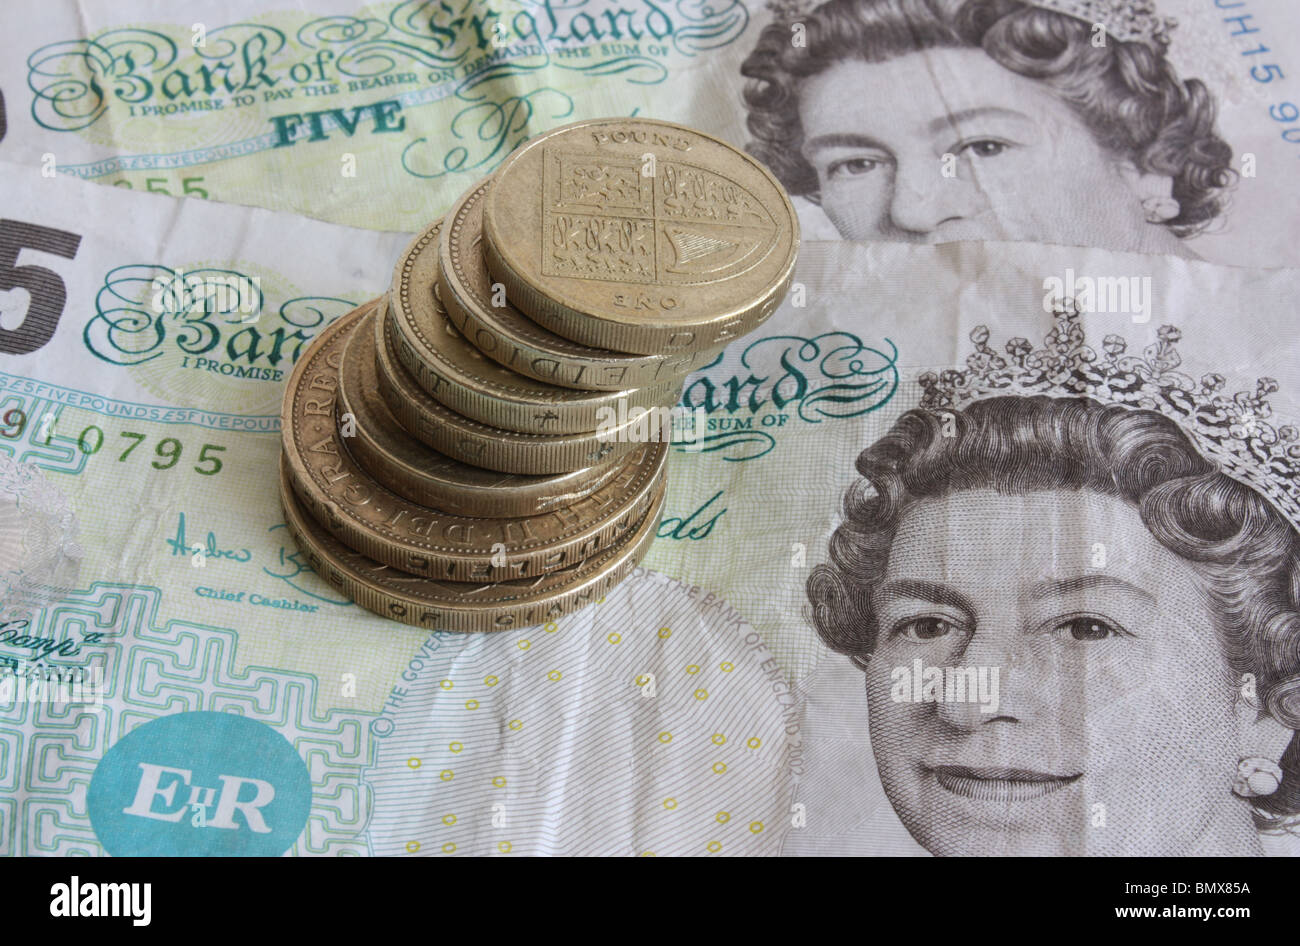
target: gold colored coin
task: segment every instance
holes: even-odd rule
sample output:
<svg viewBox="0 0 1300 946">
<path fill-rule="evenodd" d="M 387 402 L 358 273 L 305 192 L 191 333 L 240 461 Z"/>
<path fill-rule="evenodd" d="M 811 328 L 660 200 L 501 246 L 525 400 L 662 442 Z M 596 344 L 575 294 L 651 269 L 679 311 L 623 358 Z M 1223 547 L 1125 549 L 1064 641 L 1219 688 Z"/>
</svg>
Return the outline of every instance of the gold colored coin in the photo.
<svg viewBox="0 0 1300 946">
<path fill-rule="evenodd" d="M 678 379 L 716 359 L 722 347 L 675 355 L 656 354 L 638 355 L 605 350 L 576 343 L 539 325 L 510 304 L 503 284 L 495 281 L 488 272 L 482 251 L 482 205 L 492 180 L 486 177 L 465 192 L 444 218 L 439 238 L 438 275 L 440 298 L 452 323 L 479 351 L 507 368 L 540 380 L 572 388 L 615 391 L 626 387 L 658 384 L 667 379 Z"/>
<path fill-rule="evenodd" d="M 576 434 L 528 434 L 491 427 L 463 416 L 442 405 L 421 387 L 399 361 L 394 350 L 391 319 L 375 318 L 376 356 L 381 394 L 394 416 L 409 433 L 440 452 L 469 464 L 503 472 L 529 474 L 554 474 L 582 469 L 624 456 L 638 445 L 633 438 L 638 422 L 629 410 L 625 421 L 612 423 L 602 430 Z"/>
<path fill-rule="evenodd" d="M 798 221 L 788 195 L 766 166 L 717 138 L 672 123 L 635 118 L 608 118 L 575 122 L 534 137 L 514 151 L 497 170 L 483 206 L 483 245 L 488 271 L 505 285 L 509 301 L 546 328 L 585 345 L 635 353 L 682 353 L 717 347 L 755 328 L 777 309 L 790 283 L 799 245 Z"/>
<path fill-rule="evenodd" d="M 627 530 L 615 544 L 577 564 L 533 578 L 478 584 L 435 580 L 411 575 L 372 560 L 342 544 L 307 513 L 291 487 L 288 465 L 281 457 L 280 492 L 286 523 L 307 561 L 320 577 L 364 608 L 389 619 L 432 630 L 484 632 L 532 626 L 556 619 L 604 596 L 640 563 L 656 534 L 662 510 L 664 490 L 660 487 L 643 519 Z"/>
<path fill-rule="evenodd" d="M 412 502 L 462 516 L 481 517 L 533 516 L 574 502 L 598 490 L 616 475 L 625 458 L 571 473 L 540 476 L 501 473 L 466 464 L 438 452 L 410 436 L 396 420 L 379 394 L 373 331 L 356 331 L 348 341 L 341 364 L 337 413 L 348 450 L 372 476 L 394 492 Z M 387 300 L 378 299 L 368 305 L 382 312 Z"/>
<path fill-rule="evenodd" d="M 370 477 L 346 450 L 335 416 L 340 364 L 351 332 L 369 330 L 368 320 L 381 323 L 377 310 L 361 307 L 330 325 L 301 357 L 289 379 L 282 415 L 282 443 L 294 488 L 305 508 L 333 535 L 362 554 L 415 575 L 454 581 L 493 581 L 535 576 L 564 568 L 597 553 L 642 519 L 666 473 L 666 444 L 642 444 L 626 466 L 601 489 L 571 505 L 532 517 L 476 518 L 455 515 L 409 502 Z"/>
<path fill-rule="evenodd" d="M 671 406 L 680 393 L 681 378 L 675 376 L 653 387 L 624 389 L 613 392 L 593 392 L 558 386 L 518 373 L 489 359 L 461 335 L 447 317 L 437 284 L 440 220 L 416 237 L 397 261 L 389 301 L 395 349 L 401 363 L 436 400 L 462 415 L 495 427 L 528 433 L 573 433 L 595 430 L 603 412 L 625 399 L 628 407 Z"/>
</svg>

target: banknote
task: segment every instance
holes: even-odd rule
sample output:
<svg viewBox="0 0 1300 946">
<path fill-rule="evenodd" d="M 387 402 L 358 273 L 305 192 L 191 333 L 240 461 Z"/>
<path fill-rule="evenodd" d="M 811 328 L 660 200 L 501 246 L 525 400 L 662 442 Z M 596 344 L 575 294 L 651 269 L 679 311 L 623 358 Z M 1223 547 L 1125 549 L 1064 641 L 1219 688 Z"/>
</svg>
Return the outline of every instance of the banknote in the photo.
<svg viewBox="0 0 1300 946">
<path fill-rule="evenodd" d="M 1288 0 L 1157 0 L 1155 26 L 1124 4 L 990 0 L 720 0 L 444 0 L 411 0 L 356 6 L 348 0 L 232 0 L 219 6 L 143 0 L 93 5 L 51 0 L 40 14 L 9 23 L 0 75 L 0 156 L 116 187 L 289 210 L 356 227 L 417 231 L 526 138 L 567 121 L 620 115 L 654 117 L 707 130 L 765 160 L 795 198 L 805 237 L 931 243 L 965 240 L 1034 241 L 1183 256 L 1246 266 L 1295 266 L 1300 202 L 1294 169 L 1300 157 L 1300 8 Z M 645 142 L 649 152 L 675 147 L 664 138 Z"/>
<path fill-rule="evenodd" d="M 288 368 L 323 325 L 383 288 L 403 239 L 273 212 L 153 196 L 5 167 L 0 376 L 0 850 L 7 854 L 601 855 L 1296 853 L 1296 583 L 1300 378 L 1290 327 L 1299 274 L 1148 255 L 999 242 L 914 246 L 896 242 L 811 241 L 804 245 L 789 296 L 769 322 L 687 379 L 682 403 L 708 418 L 702 441 L 672 451 L 664 519 L 642 568 L 596 603 L 545 625 L 473 636 L 388 622 L 343 599 L 311 571 L 286 530 L 276 494 L 277 404 Z"/>
</svg>

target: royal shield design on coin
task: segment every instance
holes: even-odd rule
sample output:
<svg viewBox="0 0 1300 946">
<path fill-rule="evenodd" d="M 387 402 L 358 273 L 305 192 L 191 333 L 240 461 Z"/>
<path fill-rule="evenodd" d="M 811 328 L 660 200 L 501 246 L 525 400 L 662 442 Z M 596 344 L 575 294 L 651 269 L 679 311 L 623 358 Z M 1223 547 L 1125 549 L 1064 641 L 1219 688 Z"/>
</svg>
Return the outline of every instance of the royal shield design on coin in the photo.
<svg viewBox="0 0 1300 946">
<path fill-rule="evenodd" d="M 766 208 L 750 191 L 720 173 L 682 162 L 654 161 L 653 156 L 615 158 L 596 154 L 579 154 L 548 147 L 544 153 L 544 194 L 542 271 L 544 275 L 663 285 L 691 285 L 735 276 L 764 259 L 775 247 L 780 229 Z"/>
</svg>

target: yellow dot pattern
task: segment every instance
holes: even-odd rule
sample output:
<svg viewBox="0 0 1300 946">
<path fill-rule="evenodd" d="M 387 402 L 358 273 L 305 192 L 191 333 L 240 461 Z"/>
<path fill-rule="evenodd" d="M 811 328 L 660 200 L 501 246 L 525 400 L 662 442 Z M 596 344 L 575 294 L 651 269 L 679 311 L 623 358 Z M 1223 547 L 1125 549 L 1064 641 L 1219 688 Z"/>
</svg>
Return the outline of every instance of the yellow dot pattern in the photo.
<svg viewBox="0 0 1300 946">
<path fill-rule="evenodd" d="M 565 824 L 564 805 L 581 804 L 588 813 L 596 798 L 635 808 L 615 824 L 636 823 L 637 840 L 588 833 L 608 854 L 771 853 L 779 849 L 787 796 L 773 793 L 774 775 L 784 763 L 789 707 L 772 698 L 772 672 L 758 669 L 771 652 L 755 647 L 749 626 L 706 617 L 703 589 L 688 598 L 685 591 L 663 590 L 662 583 L 627 601 L 623 590 L 603 605 L 508 636 L 441 636 L 436 661 L 424 656 L 423 705 L 404 697 L 416 719 L 397 724 L 406 753 L 395 761 L 409 783 L 406 794 L 390 781 L 383 791 L 403 798 L 409 821 L 393 848 L 411 854 L 431 848 L 446 853 L 561 853 L 553 826 Z M 610 742 L 576 746 L 578 754 L 561 766 L 547 763 L 573 747 L 563 741 L 585 729 L 611 733 Z M 577 688 L 599 711 L 578 710 L 567 695 Z M 581 792 L 559 791 L 560 782 L 582 772 Z M 411 737 L 426 729 L 441 737 L 427 744 Z"/>
</svg>

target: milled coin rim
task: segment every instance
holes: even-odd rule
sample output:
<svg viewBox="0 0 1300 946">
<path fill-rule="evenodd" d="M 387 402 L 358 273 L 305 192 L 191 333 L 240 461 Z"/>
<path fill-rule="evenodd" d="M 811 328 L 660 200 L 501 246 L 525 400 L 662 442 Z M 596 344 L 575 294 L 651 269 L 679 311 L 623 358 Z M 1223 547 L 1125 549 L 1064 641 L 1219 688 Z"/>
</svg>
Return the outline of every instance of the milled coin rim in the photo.
<svg viewBox="0 0 1300 946">
<path fill-rule="evenodd" d="M 398 334 L 398 353 L 407 368 L 430 394 L 455 411 L 490 425 L 531 433 L 530 418 L 515 420 L 511 410 L 552 410 L 561 416 L 553 432 L 579 432 L 593 429 L 597 423 L 595 412 L 625 398 L 630 406 L 663 406 L 672 403 L 674 385 L 682 380 L 676 377 L 648 386 L 624 386 L 614 391 L 587 390 L 552 384 L 498 364 L 462 335 L 461 340 L 467 349 L 485 358 L 492 367 L 519 380 L 514 384 L 475 371 L 472 367 L 453 359 L 430 336 L 416 307 L 429 304 L 431 319 L 441 318 L 460 335 L 440 295 L 436 277 L 439 268 L 440 236 L 444 221 L 441 217 L 417 236 L 404 251 L 396 266 L 389 304 Z M 413 285 L 413 270 L 423 262 L 436 274 L 429 299 L 423 302 L 414 295 L 425 290 Z M 424 373 L 428 372 L 444 384 L 430 384 Z M 567 424 L 571 430 L 559 429 Z"/>
<path fill-rule="evenodd" d="M 348 341 L 341 363 L 336 415 L 341 420 L 345 413 L 352 413 L 357 428 L 347 447 L 361 466 L 391 490 L 413 502 L 455 514 L 487 518 L 526 516 L 544 513 L 590 495 L 618 473 L 627 458 L 568 473 L 548 475 L 508 474 L 476 467 L 442 453 L 407 433 L 378 392 L 378 368 L 371 359 L 368 372 L 374 384 L 375 405 L 368 405 L 364 394 L 358 395 L 347 385 L 344 368 L 363 354 L 373 354 L 374 334 L 357 330 Z M 470 473 L 492 478 L 492 482 L 474 483 L 447 475 L 435 475 L 419 464 L 416 456 L 423 451 L 430 455 L 430 462 L 445 461 Z M 404 456 L 394 452 L 388 442 L 375 437 L 367 424 L 375 421 L 392 426 L 392 434 L 408 444 L 411 454 Z M 378 419 L 367 416 L 372 409 L 383 414 Z M 380 297 L 371 304 L 383 303 Z"/>
<path fill-rule="evenodd" d="M 637 444 L 623 435 L 637 423 L 631 416 L 624 425 L 610 425 L 604 441 L 594 432 L 583 434 L 541 435 L 504 430 L 467 418 L 444 406 L 425 391 L 400 362 L 394 350 L 389 320 L 376 321 L 377 351 L 381 393 L 393 414 L 409 433 L 440 452 L 468 463 L 503 472 L 531 474 L 567 472 L 609 461 L 630 452 Z"/>
<path fill-rule="evenodd" d="M 497 383 L 458 364 L 426 334 L 409 302 L 396 301 L 390 293 L 387 317 L 393 321 L 395 352 L 402 363 L 428 393 L 451 410 L 487 425 L 524 433 L 534 432 L 540 412 L 552 414 L 554 426 L 546 428 L 550 433 L 582 433 L 598 426 L 600 410 L 616 408 L 619 399 L 627 398 L 629 407 L 670 407 L 680 395 L 680 378 L 651 387 L 627 388 L 612 392 L 581 390 L 546 383 L 491 361 L 492 366 L 537 386 L 530 393 L 540 395 L 542 386 L 567 395 L 557 400 L 529 399 L 529 389 Z M 457 333 L 463 345 L 482 355 L 472 343 L 460 334 L 438 295 L 434 285 L 432 318 L 445 320 L 446 327 Z"/>
<path fill-rule="evenodd" d="M 620 498 L 585 523 L 567 523 L 556 508 L 534 517 L 503 518 L 465 517 L 417 505 L 396 494 L 366 472 L 347 451 L 336 420 L 338 365 L 331 365 L 325 352 L 333 346 L 341 359 L 351 332 L 367 329 L 366 320 L 378 318 L 378 313 L 362 306 L 345 315 L 323 330 L 299 359 L 290 378 L 282 420 L 282 442 L 296 494 L 316 520 L 347 545 L 373 559 L 419 576 L 460 581 L 500 580 L 535 575 L 562 568 L 613 542 L 628 525 L 643 516 L 655 488 L 666 476 L 666 444 L 649 444 L 644 466 L 631 466 L 625 471 L 636 478 L 619 491 Z M 378 513 L 408 509 L 408 521 L 417 521 L 423 514 L 442 524 L 442 535 L 458 530 L 489 535 L 480 545 L 444 545 L 430 537 L 423 540 L 356 515 L 350 507 L 336 500 L 318 479 L 317 472 L 304 455 L 308 434 L 298 424 L 296 395 L 308 374 L 323 370 L 316 365 L 324 357 L 323 369 L 334 368 L 334 387 L 325 438 L 335 442 L 336 470 L 347 473 L 333 478 L 332 482 L 365 487 L 368 491 L 367 504 Z M 519 519 L 557 520 L 562 528 L 544 543 L 538 538 L 508 543 L 513 526 L 530 535 Z"/>
<path fill-rule="evenodd" d="M 426 629 L 468 633 L 518 630 L 561 618 L 600 598 L 623 580 L 644 558 L 657 533 L 665 502 L 666 486 L 661 486 L 644 517 L 617 543 L 567 570 L 536 578 L 478 584 L 445 582 L 413 576 L 373 561 L 338 541 L 303 509 L 290 484 L 286 458 L 280 457 L 280 499 L 288 529 L 310 567 L 321 579 L 365 609 L 387 619 Z M 442 586 L 440 590 L 452 590 L 463 584 L 465 591 L 445 598 L 416 595 L 414 589 Z M 354 564 L 358 559 L 391 574 L 386 582 L 360 573 Z M 484 603 L 483 596 L 507 591 L 505 598 Z M 549 580 L 555 583 L 531 595 L 528 589 L 546 585 Z M 391 587 L 393 582 L 403 584 L 404 588 Z"/>
</svg>

